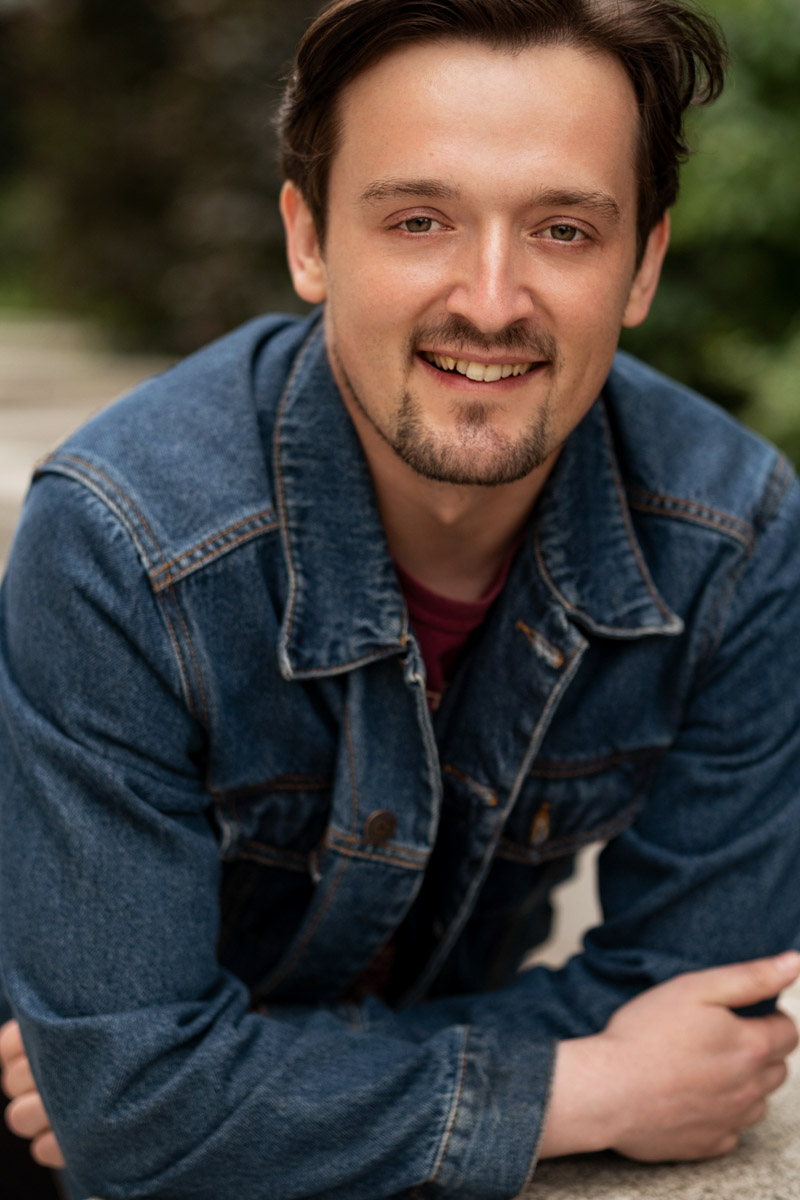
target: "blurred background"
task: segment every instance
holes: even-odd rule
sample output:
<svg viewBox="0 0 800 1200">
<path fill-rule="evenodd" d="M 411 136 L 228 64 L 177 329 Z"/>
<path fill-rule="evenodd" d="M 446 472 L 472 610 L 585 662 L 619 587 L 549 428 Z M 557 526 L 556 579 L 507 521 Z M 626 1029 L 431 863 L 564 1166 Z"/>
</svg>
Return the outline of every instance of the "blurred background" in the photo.
<svg viewBox="0 0 800 1200">
<path fill-rule="evenodd" d="M 277 179 L 271 121 L 291 52 L 317 5 L 288 5 L 277 0 L 0 0 L 0 366 L 27 337 L 30 354 L 16 359 L 15 382 L 35 357 L 28 321 L 56 313 L 83 320 L 79 337 L 126 354 L 179 356 L 264 309 L 301 310 L 288 284 L 276 203 Z M 727 34 L 735 58 L 729 88 L 716 107 L 692 115 L 692 140 L 698 151 L 687 168 L 675 217 L 673 246 L 656 306 L 645 328 L 625 335 L 625 346 L 715 399 L 800 459 L 800 5 L 797 0 L 707 0 Z M 76 337 L 76 326 L 52 328 L 43 340 Z"/>
<path fill-rule="evenodd" d="M 314 0 L 291 5 L 275 0 L 0 0 L 0 315 L 56 311 L 87 318 L 118 349 L 181 355 L 263 309 L 300 309 L 287 280 L 276 201 L 278 183 L 270 122 L 293 48 L 316 7 Z M 658 301 L 646 328 L 625 337 L 631 349 L 723 403 L 800 459 L 800 314 L 800 5 L 797 0 L 706 0 L 728 35 L 735 62 L 726 96 L 691 122 L 698 152 L 685 171 L 683 191 L 675 216 L 674 243 Z"/>
</svg>

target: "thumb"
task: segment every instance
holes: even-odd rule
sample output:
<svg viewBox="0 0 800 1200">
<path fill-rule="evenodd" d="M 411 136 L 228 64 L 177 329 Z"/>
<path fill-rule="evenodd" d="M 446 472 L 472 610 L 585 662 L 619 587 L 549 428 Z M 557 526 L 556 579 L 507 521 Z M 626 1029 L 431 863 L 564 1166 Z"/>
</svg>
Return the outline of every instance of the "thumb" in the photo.
<svg viewBox="0 0 800 1200">
<path fill-rule="evenodd" d="M 708 969 L 694 973 L 693 980 L 701 1001 L 733 1008 L 744 1007 L 774 997 L 784 988 L 796 980 L 800 974 L 800 952 L 789 951 L 781 955 Z"/>
</svg>

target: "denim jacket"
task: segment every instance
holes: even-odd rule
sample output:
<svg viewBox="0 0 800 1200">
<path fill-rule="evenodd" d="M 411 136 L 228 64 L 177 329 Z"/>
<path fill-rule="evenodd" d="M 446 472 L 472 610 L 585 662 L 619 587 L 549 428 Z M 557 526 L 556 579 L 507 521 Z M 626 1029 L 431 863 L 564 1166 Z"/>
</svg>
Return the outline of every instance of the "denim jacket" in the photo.
<svg viewBox="0 0 800 1200">
<path fill-rule="evenodd" d="M 800 490 L 780 455 L 708 403 L 621 354 L 601 396 L 567 441 L 532 516 L 506 585 L 433 716 L 426 705 L 424 667 L 390 559 L 367 466 L 328 367 L 320 317 L 259 319 L 141 387 L 90 422 L 39 467 L 13 548 L 0 609 L 0 970 L 78 1196 L 267 1200 L 514 1197 L 533 1174 L 558 1039 L 593 1033 L 630 996 L 683 970 L 779 951 L 798 941 L 800 820 Z M 584 844 L 605 841 L 598 872 L 604 921 L 562 970 L 518 967 L 549 929 L 549 893 Z M 395 969 L 388 1000 L 355 996 L 353 984 L 394 935 Z"/>
</svg>

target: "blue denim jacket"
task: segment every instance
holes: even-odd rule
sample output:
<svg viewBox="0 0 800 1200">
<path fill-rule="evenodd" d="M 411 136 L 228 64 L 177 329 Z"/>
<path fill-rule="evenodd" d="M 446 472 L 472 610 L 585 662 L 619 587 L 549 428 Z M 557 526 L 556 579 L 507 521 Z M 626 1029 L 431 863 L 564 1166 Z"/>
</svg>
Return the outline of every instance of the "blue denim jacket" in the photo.
<svg viewBox="0 0 800 1200">
<path fill-rule="evenodd" d="M 798 941 L 800 820 L 800 491 L 784 459 L 717 409 L 621 354 L 604 392 L 563 448 L 501 595 L 433 717 L 426 706 L 424 668 L 388 553 L 365 459 L 329 372 L 319 317 L 260 319 L 143 386 L 82 428 L 38 469 L 13 550 L 0 605 L 0 955 L 3 978 L 78 1196 L 378 1200 L 399 1197 L 512 1198 L 533 1173 L 557 1039 L 599 1031 L 615 1007 L 640 990 L 686 969 L 779 951 Z M 517 968 L 549 928 L 548 894 L 580 847 L 599 839 L 603 923 L 562 971 Z M 390 1002 L 353 996 L 353 984 L 393 933 L 396 955 Z"/>
</svg>

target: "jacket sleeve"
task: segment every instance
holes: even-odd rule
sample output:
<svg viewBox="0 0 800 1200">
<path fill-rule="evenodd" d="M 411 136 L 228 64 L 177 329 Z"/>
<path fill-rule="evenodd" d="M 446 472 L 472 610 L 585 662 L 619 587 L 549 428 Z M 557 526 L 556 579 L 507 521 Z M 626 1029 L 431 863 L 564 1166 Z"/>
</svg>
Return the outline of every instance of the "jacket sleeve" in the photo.
<svg viewBox="0 0 800 1200">
<path fill-rule="evenodd" d="M 20 1022 L 35 1076 L 79 1196 L 217 1199 L 223 1196 L 368 1200 L 409 1195 L 481 1200 L 515 1196 L 529 1174 L 545 1107 L 553 1048 L 547 1033 L 533 1024 L 515 1032 L 513 1055 L 502 1031 L 444 1020 L 424 1029 L 395 1017 L 368 1031 L 328 1009 L 254 1014 L 245 986 L 217 962 L 219 860 L 202 779 L 203 731 L 186 709 L 170 625 L 144 578 L 128 533 L 103 500 L 73 480 L 46 474 L 32 487 L 0 598 L 0 958 L 4 988 Z"/>
</svg>

